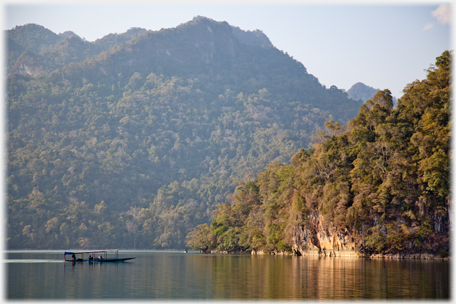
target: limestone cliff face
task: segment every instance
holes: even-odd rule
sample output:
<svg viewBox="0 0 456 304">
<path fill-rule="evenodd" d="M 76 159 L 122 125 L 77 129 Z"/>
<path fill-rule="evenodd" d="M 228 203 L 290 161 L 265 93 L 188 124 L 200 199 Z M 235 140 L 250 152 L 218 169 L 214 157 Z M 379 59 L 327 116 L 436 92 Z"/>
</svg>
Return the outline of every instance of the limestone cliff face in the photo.
<svg viewBox="0 0 456 304">
<path fill-rule="evenodd" d="M 363 237 L 360 232 L 353 232 L 346 229 L 342 231 L 335 228 L 332 224 L 328 224 L 321 215 L 308 216 L 308 225 L 295 227 L 293 235 L 292 254 L 297 255 L 314 255 L 334 257 L 361 257 L 391 259 L 441 259 L 448 260 L 449 256 L 441 256 L 438 252 L 434 252 L 433 248 L 443 248 L 447 250 L 450 248 L 442 247 L 440 243 L 446 243 L 436 236 L 430 237 L 429 241 L 423 245 L 423 250 L 418 252 L 412 249 L 397 253 L 391 253 L 387 252 L 378 254 L 373 254 L 364 252 L 364 248 Z"/>
<path fill-rule="evenodd" d="M 362 243 L 362 237 L 359 233 L 351 232 L 346 229 L 342 231 L 337 230 L 332 224 L 325 223 L 324 218 L 320 215 L 308 217 L 309 225 L 305 226 L 297 226 L 294 228 L 292 250 L 294 255 L 310 255 L 333 256 L 364 256 L 360 251 L 360 246 Z"/>
</svg>

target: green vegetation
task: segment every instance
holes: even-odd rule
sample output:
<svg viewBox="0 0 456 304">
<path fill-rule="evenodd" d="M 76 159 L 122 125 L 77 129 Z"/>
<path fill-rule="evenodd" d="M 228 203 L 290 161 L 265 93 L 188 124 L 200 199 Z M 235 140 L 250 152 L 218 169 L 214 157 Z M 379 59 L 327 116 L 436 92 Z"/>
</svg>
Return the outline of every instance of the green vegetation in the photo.
<svg viewBox="0 0 456 304">
<path fill-rule="evenodd" d="M 293 237 L 299 227 L 311 228 L 309 219 L 322 214 L 327 227 L 332 225 L 341 231 L 357 232 L 363 236 L 362 250 L 369 253 L 426 252 L 447 256 L 449 248 L 449 173 L 450 167 L 449 163 L 451 56 L 446 50 L 436 61 L 436 66 L 428 69 L 427 79 L 409 84 L 404 90 L 405 95 L 398 102 L 397 109 L 393 109 L 393 100 L 389 90 L 379 91 L 361 107 L 357 116 L 345 128 L 331 120 L 325 123 L 327 132 L 319 131 L 314 138 L 316 142 L 313 149 L 302 149 L 291 158 L 291 164 L 272 163 L 254 179 L 250 178 L 241 183 L 229 201 L 219 205 L 214 212 L 215 220 L 209 225 L 200 225 L 187 236 L 188 245 L 196 249 L 211 250 L 239 250 L 290 251 L 293 245 Z"/>
<path fill-rule="evenodd" d="M 254 176 L 271 162 L 286 163 L 300 148 L 309 146 L 309 137 L 329 119 L 344 123 L 355 116 L 360 104 L 348 98 L 346 93 L 334 87 L 327 89 L 297 61 L 267 43 L 268 39 L 260 31 L 248 32 L 233 28 L 226 23 L 199 17 L 173 29 L 164 29 L 156 32 L 133 29 L 124 34 L 111 35 L 91 43 L 71 34 L 57 35 L 38 26 L 30 25 L 7 31 L 8 39 L 14 42 L 15 62 L 8 65 L 7 98 L 7 245 L 7 249 L 40 248 L 184 248 L 186 235 L 196 226 L 210 223 L 215 206 L 225 201 L 227 195 L 235 190 L 234 182 L 249 174 Z M 234 235 L 243 233 L 221 220 L 214 229 L 221 238 L 228 231 L 235 231 Z M 269 227 L 274 241 L 284 232 L 274 225 Z M 235 237 L 223 241 L 228 247 L 237 244 Z M 36 30 L 48 39 L 44 41 L 33 38 Z M 246 217 L 250 208 L 235 211 Z M 425 166 L 432 167 L 439 157 Z"/>
</svg>

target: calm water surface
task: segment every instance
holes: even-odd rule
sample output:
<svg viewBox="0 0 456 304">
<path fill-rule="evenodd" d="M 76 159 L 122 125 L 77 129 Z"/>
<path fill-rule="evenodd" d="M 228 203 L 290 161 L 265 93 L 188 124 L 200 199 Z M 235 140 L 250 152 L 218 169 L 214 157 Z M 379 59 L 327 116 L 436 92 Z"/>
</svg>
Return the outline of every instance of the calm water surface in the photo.
<svg viewBox="0 0 456 304">
<path fill-rule="evenodd" d="M 200 299 L 241 300 L 249 299 L 270 300 L 300 299 L 305 300 L 400 299 L 450 299 L 450 261 L 374 260 L 351 258 L 329 258 L 282 256 L 221 255 L 202 254 L 194 252 L 185 253 L 176 251 L 119 251 L 119 257 L 136 256 L 135 260 L 122 263 L 77 263 L 63 262 L 63 251 L 23 251 L 19 252 L 7 252 L 5 257 L 7 299 L 181 299 L 196 300 Z"/>
</svg>

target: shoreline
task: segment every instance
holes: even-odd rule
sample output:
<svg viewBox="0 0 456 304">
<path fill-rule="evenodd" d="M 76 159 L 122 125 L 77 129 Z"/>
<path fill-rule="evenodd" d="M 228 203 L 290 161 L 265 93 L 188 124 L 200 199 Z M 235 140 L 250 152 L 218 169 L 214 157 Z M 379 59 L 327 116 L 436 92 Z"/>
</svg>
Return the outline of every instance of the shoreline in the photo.
<svg viewBox="0 0 456 304">
<path fill-rule="evenodd" d="M 296 256 L 307 256 L 330 257 L 351 257 L 356 258 L 377 259 L 400 260 L 439 260 L 446 261 L 451 260 L 451 256 L 442 257 L 438 254 L 428 253 L 389 253 L 363 254 L 359 252 L 350 250 L 349 251 L 335 252 L 332 251 L 328 253 L 320 252 L 316 250 L 312 250 L 301 252 L 298 254 L 291 252 L 282 251 L 266 252 L 262 250 L 242 251 L 244 250 L 232 251 L 225 251 L 211 250 L 205 251 L 201 250 L 200 253 L 211 254 L 238 254 L 261 255 L 278 255 L 285 256 L 283 255 Z"/>
</svg>

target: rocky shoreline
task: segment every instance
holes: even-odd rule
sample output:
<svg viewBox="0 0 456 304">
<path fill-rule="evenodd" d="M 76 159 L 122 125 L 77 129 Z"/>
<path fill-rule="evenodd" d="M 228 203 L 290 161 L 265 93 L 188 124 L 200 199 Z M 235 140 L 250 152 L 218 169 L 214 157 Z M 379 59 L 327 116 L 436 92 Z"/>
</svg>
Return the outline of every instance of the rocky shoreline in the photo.
<svg viewBox="0 0 456 304">
<path fill-rule="evenodd" d="M 362 235 L 358 232 L 345 229 L 341 231 L 337 229 L 332 225 L 325 224 L 323 216 L 318 215 L 308 216 L 309 226 L 296 226 L 293 233 L 291 251 L 271 251 L 257 250 L 247 251 L 241 250 L 229 252 L 206 249 L 201 251 L 204 253 L 237 254 L 268 255 L 282 255 L 305 256 L 332 257 L 351 257 L 360 258 L 397 260 L 401 259 L 426 260 L 450 260 L 449 247 L 441 254 L 435 252 L 431 243 L 420 253 L 412 248 L 400 252 L 386 253 L 372 253 L 365 249 Z"/>
<path fill-rule="evenodd" d="M 239 254 L 262 255 L 276 255 L 307 256 L 330 257 L 352 257 L 357 258 L 380 259 L 398 260 L 402 259 L 407 260 L 451 260 L 450 256 L 443 257 L 438 254 L 426 253 L 397 253 L 393 254 L 389 253 L 369 254 L 364 254 L 360 252 L 346 250 L 348 251 L 338 252 L 336 254 L 332 251 L 328 253 L 324 252 L 318 252 L 318 250 L 309 250 L 300 254 L 298 254 L 291 252 L 282 251 L 266 252 L 262 250 L 242 251 L 225 251 L 211 250 L 203 251 L 202 249 L 201 253 L 214 254 Z"/>
</svg>

